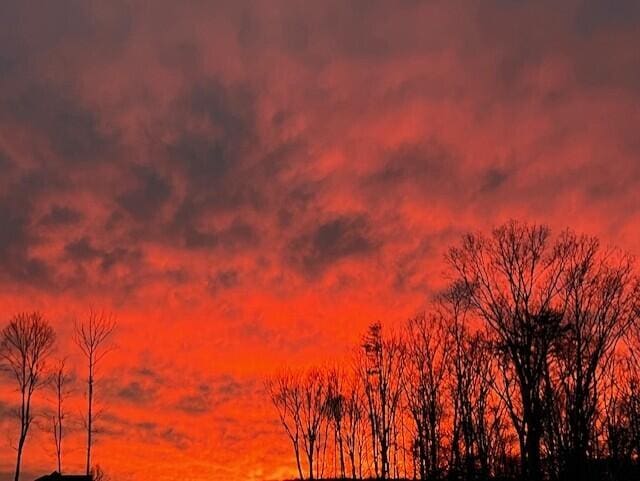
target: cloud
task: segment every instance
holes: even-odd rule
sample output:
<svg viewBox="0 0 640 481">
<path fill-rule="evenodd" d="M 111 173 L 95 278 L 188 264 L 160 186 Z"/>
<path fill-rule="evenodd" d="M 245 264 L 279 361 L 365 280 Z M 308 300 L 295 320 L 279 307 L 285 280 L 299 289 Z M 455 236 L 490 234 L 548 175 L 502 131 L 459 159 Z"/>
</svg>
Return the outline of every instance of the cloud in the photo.
<svg viewBox="0 0 640 481">
<path fill-rule="evenodd" d="M 126 211 L 138 222 L 143 222 L 152 220 L 159 212 L 162 207 L 169 199 L 171 195 L 172 189 L 169 181 L 160 176 L 159 173 L 148 167 L 134 167 L 136 186 L 118 197 L 118 202 L 122 208 Z"/>
<path fill-rule="evenodd" d="M 0 266 L 3 270 L 0 275 L 11 281 L 30 284 L 42 287 L 47 286 L 51 280 L 51 268 L 46 260 L 32 253 L 32 248 L 36 246 L 41 240 L 39 235 L 32 231 L 30 227 L 34 210 L 34 205 L 38 195 L 47 183 L 46 176 L 34 173 L 29 173 L 23 175 L 5 190 L 4 195 L 0 194 L 0 218 L 3 224 L 0 230 Z"/>
<path fill-rule="evenodd" d="M 28 128 L 31 132 L 42 137 L 51 148 L 51 153 L 67 165 L 86 164 L 104 159 L 117 142 L 116 134 L 108 131 L 100 125 L 98 114 L 81 104 L 72 93 L 54 84 L 35 84 L 21 89 L 9 98 L 5 98 L 0 108 L 5 122 L 10 121 L 19 126 Z"/>
<path fill-rule="evenodd" d="M 79 211 L 69 206 L 53 205 L 49 211 L 40 220 L 41 224 L 47 226 L 63 226 L 76 224 L 83 220 L 83 214 Z"/>
<path fill-rule="evenodd" d="M 183 172 L 190 186 L 197 190 L 193 193 L 204 196 L 211 202 L 215 204 L 218 189 L 210 190 L 214 186 L 222 189 L 231 172 L 237 172 L 239 165 L 247 160 L 243 158 L 255 137 L 255 117 L 254 106 L 255 100 L 252 91 L 242 86 L 225 86 L 216 78 L 190 86 L 187 92 L 175 101 L 175 108 L 180 121 L 175 127 L 175 132 L 169 132 L 176 137 L 167 144 L 167 153 L 170 164 Z M 216 201 L 225 203 L 221 198 Z"/>
<path fill-rule="evenodd" d="M 153 399 L 156 394 L 156 391 L 154 387 L 144 386 L 138 381 L 131 381 L 120 389 L 117 394 L 121 398 L 136 405 L 147 404 Z"/>
<path fill-rule="evenodd" d="M 176 405 L 176 409 L 191 415 L 201 415 L 209 412 L 211 408 L 208 396 L 208 391 L 206 392 L 199 392 L 195 394 L 186 395 L 181 398 Z"/>
<path fill-rule="evenodd" d="M 219 290 L 223 290 L 230 289 L 236 287 L 240 284 L 240 273 L 237 269 L 218 270 L 209 280 L 209 285 L 211 289 L 214 293 Z"/>
<path fill-rule="evenodd" d="M 333 218 L 313 227 L 310 232 L 294 239 L 289 246 L 289 255 L 295 265 L 302 269 L 307 275 L 316 275 L 343 259 L 366 256 L 376 249 L 377 241 L 371 236 L 369 218 L 364 214 L 347 214 Z"/>
</svg>

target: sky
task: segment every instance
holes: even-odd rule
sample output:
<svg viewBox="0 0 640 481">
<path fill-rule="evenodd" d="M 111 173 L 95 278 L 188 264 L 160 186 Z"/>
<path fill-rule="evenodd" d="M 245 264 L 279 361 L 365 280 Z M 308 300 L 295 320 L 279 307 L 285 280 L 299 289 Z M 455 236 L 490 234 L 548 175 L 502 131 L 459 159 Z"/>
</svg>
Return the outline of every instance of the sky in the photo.
<svg viewBox="0 0 640 481">
<path fill-rule="evenodd" d="M 100 366 L 96 394 L 100 412 L 94 458 L 112 478 L 123 481 L 280 479 L 295 473 L 289 446 L 263 390 L 263 378 L 281 367 L 329 363 L 346 358 L 368 323 L 378 320 L 392 327 L 428 307 L 430 297 L 446 283 L 445 251 L 467 231 L 485 230 L 510 219 L 546 223 L 556 231 L 569 227 L 638 255 L 640 232 L 640 3 L 634 0 L 536 1 L 507 0 L 465 1 L 207 1 L 59 0 L 54 2 L 0 1 L 0 320 L 4 325 L 16 312 L 40 310 L 58 331 L 57 357 L 67 356 L 75 373 L 64 462 L 66 471 L 82 471 L 84 441 L 79 420 L 84 401 L 82 358 L 71 340 L 74 321 L 84 319 L 91 308 L 111 313 L 119 319 L 113 350 Z M 10 414 L 17 398 L 8 377 L 0 385 L 0 481 L 12 476 L 17 425 Z M 55 469 L 47 418 L 40 416 L 28 437 L 23 468 L 26 480 Z M 51 407 L 51 394 L 42 390 L 34 401 L 40 413 Z"/>
</svg>

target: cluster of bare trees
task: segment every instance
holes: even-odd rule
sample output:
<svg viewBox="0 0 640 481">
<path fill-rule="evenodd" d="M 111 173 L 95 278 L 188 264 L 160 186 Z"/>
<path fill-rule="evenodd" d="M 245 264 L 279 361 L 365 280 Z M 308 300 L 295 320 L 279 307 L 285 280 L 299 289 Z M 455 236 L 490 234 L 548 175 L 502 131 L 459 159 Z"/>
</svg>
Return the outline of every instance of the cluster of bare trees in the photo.
<svg viewBox="0 0 640 481">
<path fill-rule="evenodd" d="M 350 367 L 282 372 L 267 380 L 267 389 L 294 451 L 299 478 L 462 479 L 518 478 L 531 481 L 570 479 L 629 479 L 640 457 L 640 284 L 632 257 L 618 250 L 603 248 L 596 239 L 566 231 L 552 237 L 548 227 L 511 222 L 494 229 L 489 235 L 468 234 L 446 254 L 451 280 L 447 289 L 435 298 L 429 312 L 409 320 L 406 324 L 385 330 L 377 322 L 367 330 Z"/>
<path fill-rule="evenodd" d="M 71 384 L 73 376 L 65 357 L 53 359 L 57 351 L 55 330 L 39 311 L 15 314 L 0 333 L 0 367 L 13 381 L 19 395 L 16 417 L 19 424 L 19 436 L 15 447 L 17 454 L 14 480 L 19 481 L 24 447 L 36 415 L 49 417 L 46 423 L 49 425 L 53 440 L 57 471 L 62 473 L 63 436 L 65 432 L 67 413 L 65 402 L 72 394 Z M 75 323 L 73 341 L 81 352 L 86 364 L 87 408 L 82 420 L 87 434 L 86 459 L 86 474 L 93 474 L 97 469 L 91 465 L 91 450 L 95 431 L 94 388 L 96 366 L 113 347 L 110 341 L 116 326 L 115 318 L 108 314 L 91 311 L 84 321 Z M 33 399 L 36 392 L 49 388 L 54 395 L 54 407 L 50 414 L 34 413 Z"/>
</svg>

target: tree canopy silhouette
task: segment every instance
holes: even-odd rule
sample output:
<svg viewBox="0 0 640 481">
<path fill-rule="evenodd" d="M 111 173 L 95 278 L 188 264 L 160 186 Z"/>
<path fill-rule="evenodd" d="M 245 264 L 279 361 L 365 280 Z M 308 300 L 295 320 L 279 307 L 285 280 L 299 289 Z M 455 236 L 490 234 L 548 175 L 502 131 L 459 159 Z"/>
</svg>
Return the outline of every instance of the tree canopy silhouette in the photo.
<svg viewBox="0 0 640 481">
<path fill-rule="evenodd" d="M 517 478 L 530 481 L 605 478 L 627 480 L 640 475 L 640 403 L 638 394 L 640 358 L 640 284 L 633 257 L 616 249 L 602 247 L 597 239 L 565 230 L 554 236 L 547 226 L 510 221 L 487 233 L 469 233 L 445 253 L 450 281 L 446 289 L 434 296 L 428 311 L 415 316 L 399 329 L 384 329 L 381 323 L 373 323 L 363 336 L 349 375 L 342 375 L 338 383 L 335 370 L 289 373 L 278 384 L 289 387 L 292 379 L 314 378 L 313 407 L 289 395 L 286 414 L 300 426 L 286 429 L 296 447 L 298 431 L 304 441 L 309 466 L 333 466 L 329 476 L 358 478 L 467 479 Z M 315 443 L 315 458 L 308 455 L 310 439 Z M 312 429 L 302 421 L 314 412 Z M 335 437 L 319 436 L 333 426 Z M 283 413 L 281 397 L 271 397 Z M 310 479 L 323 471 L 309 469 Z M 297 447 L 298 475 L 303 478 Z M 351 469 L 345 469 L 345 448 Z"/>
</svg>

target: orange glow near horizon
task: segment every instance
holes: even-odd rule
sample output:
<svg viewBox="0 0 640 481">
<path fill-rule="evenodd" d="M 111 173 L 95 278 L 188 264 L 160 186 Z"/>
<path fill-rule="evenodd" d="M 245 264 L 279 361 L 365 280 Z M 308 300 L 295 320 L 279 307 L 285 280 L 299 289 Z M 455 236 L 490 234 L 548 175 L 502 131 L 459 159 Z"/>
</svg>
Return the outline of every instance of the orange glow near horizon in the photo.
<svg viewBox="0 0 640 481">
<path fill-rule="evenodd" d="M 367 2 L 154 2 L 50 2 L 36 7 L 10 0 L 0 7 L 0 320 L 4 323 L 16 312 L 40 310 L 55 327 L 59 341 L 56 356 L 68 356 L 76 376 L 62 461 L 68 473 L 84 470 L 84 433 L 79 419 L 85 403 L 82 359 L 71 340 L 72 325 L 92 308 L 112 312 L 118 319 L 114 350 L 100 366 L 95 399 L 101 411 L 93 459 L 116 481 L 223 480 L 276 480 L 296 475 L 289 445 L 264 392 L 263 378 L 284 365 L 302 366 L 346 359 L 368 324 L 378 319 L 390 327 L 427 308 L 430 296 L 446 283 L 443 253 L 467 231 L 486 229 L 512 218 L 549 224 L 554 232 L 569 227 L 640 256 L 640 146 L 637 133 L 640 117 L 639 8 L 631 1 L 609 11 L 603 1 L 569 1 L 562 10 L 552 2 Z M 46 417 L 39 416 L 29 434 L 23 467 L 25 481 L 55 470 L 53 445 Z M 0 481 L 13 479 L 16 424 L 10 413 L 17 400 L 9 379 L 2 379 L 0 395 Z M 51 406 L 50 393 L 41 390 L 34 401 L 40 414 Z"/>
</svg>

